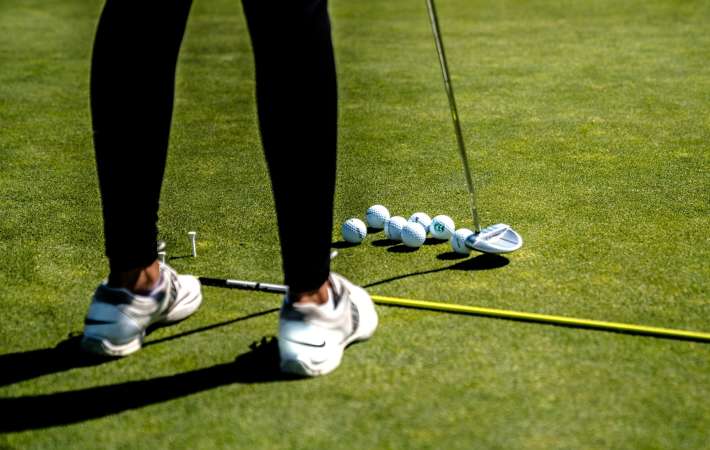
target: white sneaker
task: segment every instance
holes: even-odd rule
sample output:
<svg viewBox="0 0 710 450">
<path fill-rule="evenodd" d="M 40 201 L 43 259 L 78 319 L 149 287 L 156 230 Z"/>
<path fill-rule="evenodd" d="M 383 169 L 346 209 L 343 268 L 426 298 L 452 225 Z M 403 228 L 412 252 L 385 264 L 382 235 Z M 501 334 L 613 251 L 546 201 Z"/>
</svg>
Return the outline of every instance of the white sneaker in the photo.
<svg viewBox="0 0 710 450">
<path fill-rule="evenodd" d="M 368 339 L 373 335 L 378 323 L 378 319 L 373 302 L 365 290 L 353 284 L 338 274 L 331 273 L 330 280 L 333 297 L 334 309 L 329 305 L 322 306 L 311 304 L 294 304 L 285 299 L 281 309 L 278 340 L 282 371 L 301 376 L 312 376 L 324 375 L 333 371 L 339 366 L 345 348 L 351 343 Z"/>
<path fill-rule="evenodd" d="M 140 349 L 148 327 L 153 324 L 169 324 L 185 319 L 196 311 L 201 304 L 202 298 L 199 280 L 191 275 L 178 275 L 175 270 L 160 262 L 160 280 L 158 285 L 149 295 L 138 295 L 126 289 L 108 287 L 104 282 L 95 290 L 85 321 L 84 333 L 81 343 L 82 349 L 92 353 L 115 357 L 126 356 Z"/>
</svg>

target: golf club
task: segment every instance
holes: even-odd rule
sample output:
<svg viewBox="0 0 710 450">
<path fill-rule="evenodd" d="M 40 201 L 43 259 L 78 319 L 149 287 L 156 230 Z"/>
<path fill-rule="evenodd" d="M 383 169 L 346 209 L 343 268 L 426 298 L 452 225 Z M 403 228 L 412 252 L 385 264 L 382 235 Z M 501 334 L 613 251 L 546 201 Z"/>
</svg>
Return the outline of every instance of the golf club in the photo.
<svg viewBox="0 0 710 450">
<path fill-rule="evenodd" d="M 466 152 L 450 76 L 436 11 L 433 0 L 426 0 L 433 34 L 441 68 L 445 88 L 450 108 L 456 136 L 458 150 L 461 158 L 468 190 L 472 217 L 474 224 L 474 233 L 465 242 L 467 247 L 485 253 L 499 254 L 512 252 L 520 248 L 523 244 L 522 237 L 508 225 L 500 223 L 481 230 L 478 214 L 475 189 Z"/>
<path fill-rule="evenodd" d="M 703 342 L 710 342 L 710 333 L 647 326 L 560 316 L 463 305 L 375 295 L 370 295 L 376 304 L 426 310 L 431 310 L 451 313 L 466 314 L 511 320 L 548 324 L 570 327 L 608 331 L 630 334 Z M 199 277 L 200 282 L 206 286 L 210 286 L 271 293 L 286 294 L 289 288 L 285 285 L 233 279 L 223 279 L 204 277 Z"/>
<path fill-rule="evenodd" d="M 199 277 L 200 282 L 204 285 L 220 287 L 233 288 L 243 290 L 251 290 L 263 292 L 285 294 L 289 291 L 286 285 L 241 280 L 231 279 L 223 279 L 204 277 Z M 331 261 L 338 256 L 338 250 L 332 250 L 329 256 Z"/>
</svg>

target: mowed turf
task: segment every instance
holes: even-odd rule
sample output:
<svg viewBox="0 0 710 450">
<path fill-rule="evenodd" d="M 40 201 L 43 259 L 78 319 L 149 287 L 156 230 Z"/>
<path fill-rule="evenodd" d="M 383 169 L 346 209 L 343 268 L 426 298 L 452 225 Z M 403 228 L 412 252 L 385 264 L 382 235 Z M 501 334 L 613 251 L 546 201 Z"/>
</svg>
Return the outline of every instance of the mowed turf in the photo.
<svg viewBox="0 0 710 450">
<path fill-rule="evenodd" d="M 371 342 L 350 348 L 339 371 L 314 380 L 283 380 L 274 369 L 278 295 L 204 288 L 204 306 L 188 321 L 150 333 L 140 354 L 102 364 L 76 355 L 75 344 L 92 291 L 106 273 L 88 105 L 88 73 L 93 33 L 100 8 L 99 2 L 6 0 L 0 3 L 0 391 L 0 448 L 590 448 L 707 449 L 710 424 L 710 346 L 706 344 L 379 306 L 381 326 Z M 484 223 L 509 222 L 525 237 L 525 247 L 506 258 L 456 258 L 446 244 L 428 245 L 412 253 L 386 243 L 381 232 L 370 235 L 362 246 L 341 248 L 333 268 L 377 294 L 710 332 L 710 177 L 710 33 L 710 6 L 704 1 L 501 1 L 439 0 L 440 18 Z M 274 282 L 282 280 L 271 194 L 256 127 L 251 49 L 238 1 L 202 0 L 194 4 L 179 66 L 172 140 L 159 221 L 172 263 L 180 272 Z M 459 226 L 470 226 L 465 188 L 424 1 L 350 2 L 338 0 L 331 3 L 340 92 L 340 159 L 333 239 L 339 248 L 338 223 L 380 202 L 401 216 L 419 211 L 451 215 Z M 198 259 L 189 258 L 189 230 L 198 231 Z"/>
</svg>

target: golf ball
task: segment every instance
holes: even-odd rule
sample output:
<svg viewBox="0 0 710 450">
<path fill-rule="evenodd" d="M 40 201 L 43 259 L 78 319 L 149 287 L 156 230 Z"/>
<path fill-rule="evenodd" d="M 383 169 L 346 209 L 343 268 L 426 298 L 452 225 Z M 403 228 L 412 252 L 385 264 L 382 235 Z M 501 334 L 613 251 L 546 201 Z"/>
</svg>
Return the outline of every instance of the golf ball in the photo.
<svg viewBox="0 0 710 450">
<path fill-rule="evenodd" d="M 455 230 L 455 225 L 453 220 L 449 216 L 443 215 L 438 215 L 433 218 L 431 223 L 429 227 L 429 231 L 432 236 L 437 239 L 446 240 L 450 239 L 453 234 Z"/>
<path fill-rule="evenodd" d="M 395 241 L 400 241 L 402 228 L 407 224 L 407 220 L 403 217 L 399 216 L 394 216 L 385 221 L 384 232 L 387 239 Z"/>
<path fill-rule="evenodd" d="M 367 235 L 367 229 L 364 223 L 360 219 L 354 218 L 350 218 L 344 222 L 341 228 L 341 233 L 344 240 L 351 243 L 360 243 L 364 240 Z"/>
<path fill-rule="evenodd" d="M 417 248 L 422 246 L 426 239 L 426 231 L 424 227 L 419 223 L 413 222 L 407 222 L 402 229 L 401 233 L 401 237 L 402 241 L 406 246 L 411 247 Z"/>
<path fill-rule="evenodd" d="M 473 230 L 462 228 L 455 231 L 452 236 L 450 241 L 453 251 L 460 254 L 468 255 L 471 251 L 465 244 L 466 239 L 473 234 Z"/>
<path fill-rule="evenodd" d="M 387 208 L 382 205 L 377 204 L 372 206 L 367 210 L 366 215 L 366 221 L 368 226 L 375 229 L 381 229 L 385 226 L 385 221 L 390 218 L 390 214 Z"/>
<path fill-rule="evenodd" d="M 417 212 L 412 214 L 408 220 L 409 222 L 413 222 L 422 225 L 427 233 L 429 232 L 429 227 L 432 221 L 432 220 L 428 214 L 421 212 Z"/>
</svg>

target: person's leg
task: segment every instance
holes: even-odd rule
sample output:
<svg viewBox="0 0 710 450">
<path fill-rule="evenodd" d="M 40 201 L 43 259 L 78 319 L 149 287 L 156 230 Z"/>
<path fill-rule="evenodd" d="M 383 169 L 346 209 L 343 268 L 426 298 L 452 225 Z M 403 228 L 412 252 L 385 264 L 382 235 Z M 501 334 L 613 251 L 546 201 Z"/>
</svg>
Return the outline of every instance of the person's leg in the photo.
<svg viewBox="0 0 710 450">
<path fill-rule="evenodd" d="M 335 67 L 326 0 L 244 0 L 243 3 L 251 36 L 256 68 L 256 83 L 259 123 L 264 150 L 271 178 L 279 226 L 285 282 L 290 288 L 291 298 L 322 302 L 328 299 L 326 286 L 330 268 L 330 251 L 336 164 L 337 113 L 337 92 Z"/>
<path fill-rule="evenodd" d="M 297 375 L 313 376 L 327 374 L 339 366 L 345 346 L 355 341 L 368 339 L 374 332 L 377 325 L 377 314 L 368 293 L 338 275 L 330 273 L 330 251 L 336 166 L 337 98 L 336 75 L 326 0 L 243 0 L 255 57 L 258 112 L 262 140 L 272 183 L 277 214 L 285 280 L 290 289 L 281 310 L 279 328 L 279 346 L 282 370 Z"/>
<path fill-rule="evenodd" d="M 107 0 L 98 25 L 94 46 L 91 74 L 91 106 L 97 167 L 103 210 L 106 254 L 109 260 L 110 275 L 107 283 L 103 283 L 96 289 L 85 320 L 84 335 L 81 343 L 84 350 L 102 355 L 125 356 L 140 349 L 147 327 L 156 322 L 167 323 L 182 320 L 197 310 L 202 298 L 197 278 L 178 274 L 168 266 L 157 262 L 156 244 L 159 198 L 167 152 L 172 112 L 176 62 L 190 7 L 190 0 Z"/>
<path fill-rule="evenodd" d="M 138 0 L 107 0 L 95 36 L 91 74 L 91 106 L 97 167 L 103 210 L 106 252 L 110 267 L 109 285 L 145 290 L 156 283 L 158 274 L 156 246 L 159 197 L 165 164 L 172 113 L 176 62 L 192 0 L 159 0 L 146 2 Z"/>
</svg>

